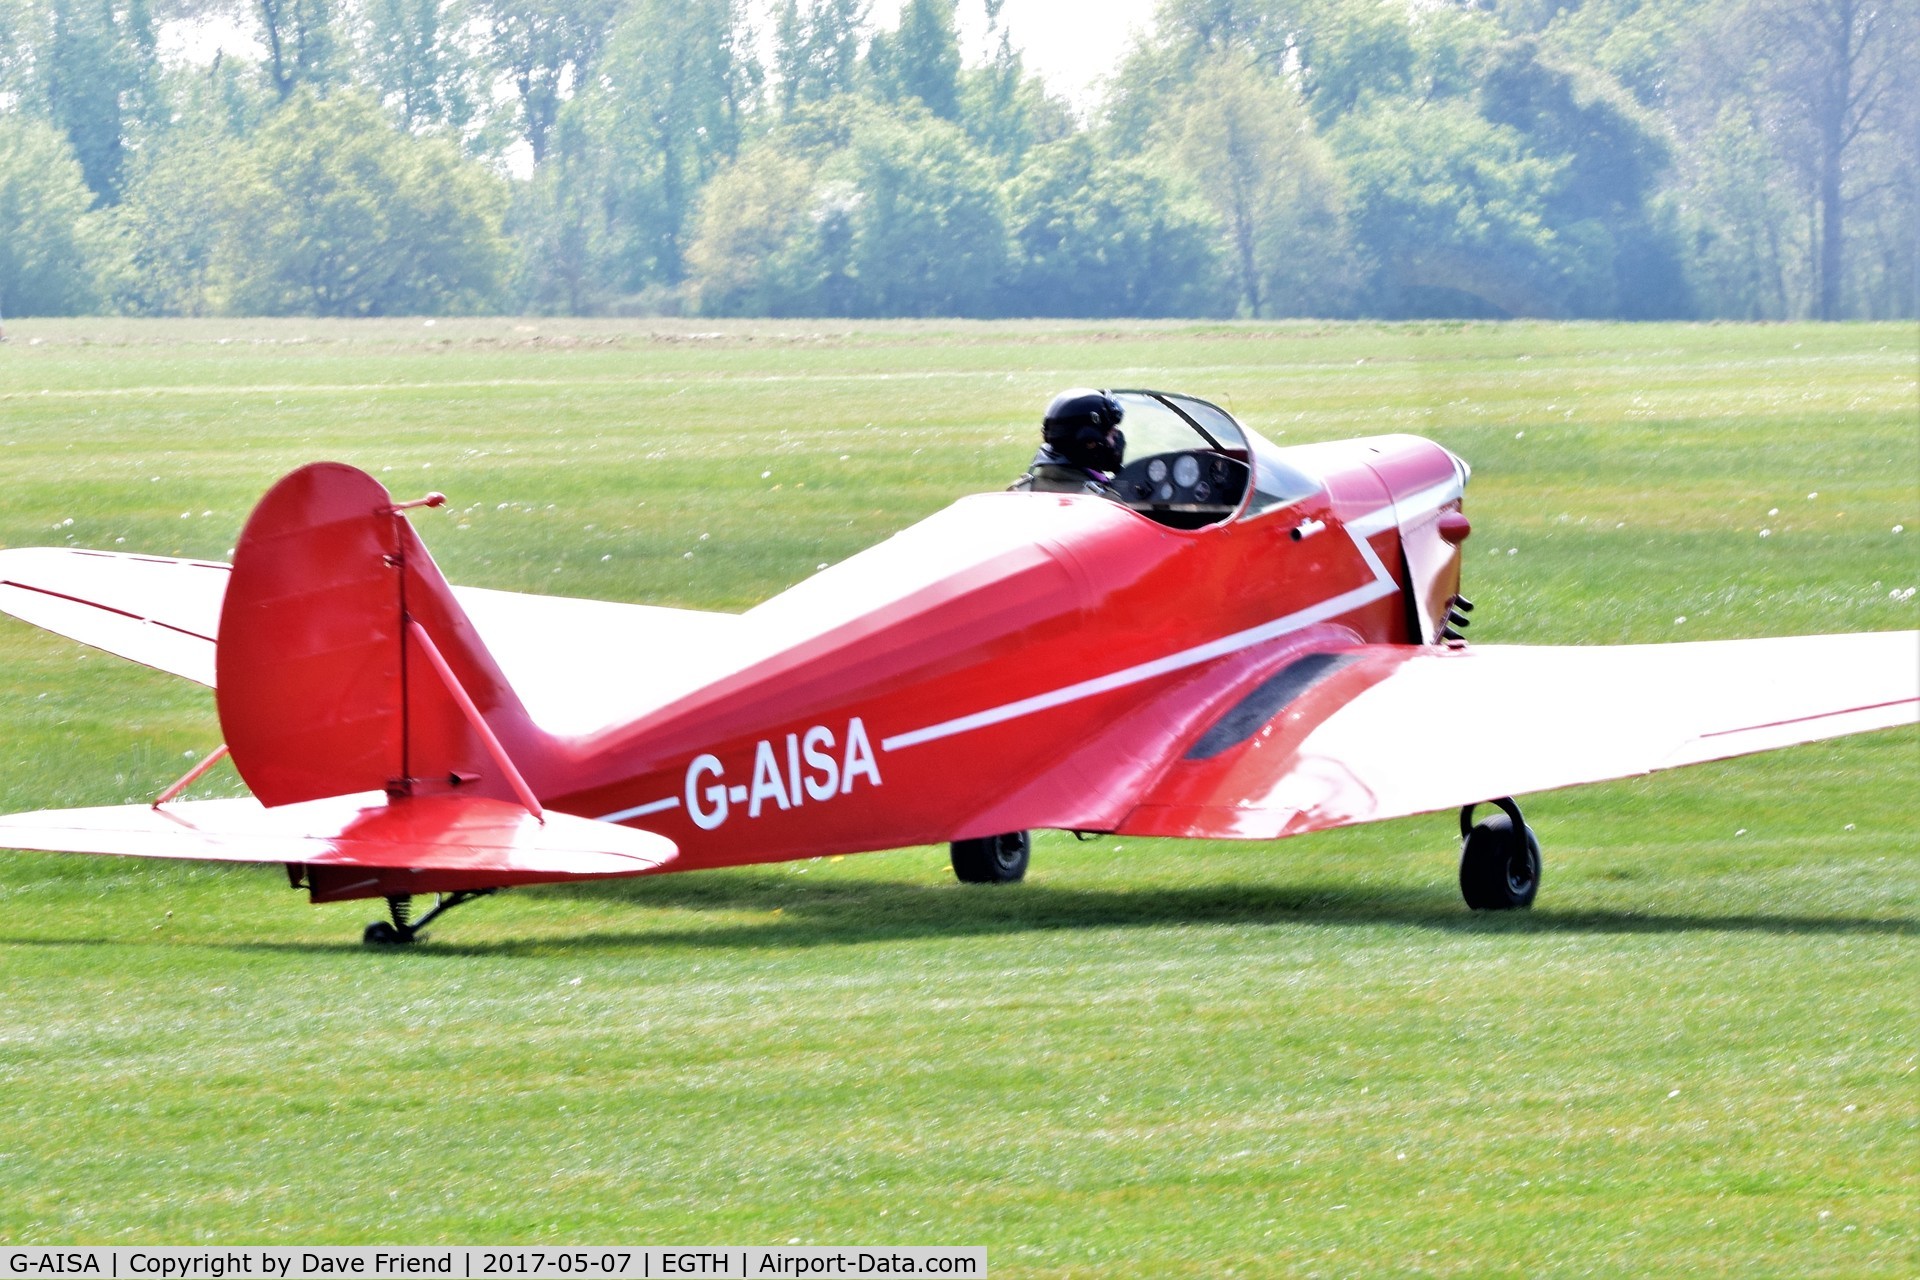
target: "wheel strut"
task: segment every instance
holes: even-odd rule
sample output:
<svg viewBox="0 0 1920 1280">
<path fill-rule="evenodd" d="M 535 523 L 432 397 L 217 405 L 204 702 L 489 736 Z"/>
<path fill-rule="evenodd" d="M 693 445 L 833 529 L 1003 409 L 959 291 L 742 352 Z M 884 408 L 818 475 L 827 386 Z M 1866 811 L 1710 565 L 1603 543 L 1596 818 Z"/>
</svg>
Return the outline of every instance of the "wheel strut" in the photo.
<svg viewBox="0 0 1920 1280">
<path fill-rule="evenodd" d="M 424 939 L 424 927 L 444 913 L 465 903 L 499 892 L 494 888 L 452 892 L 437 896 L 436 905 L 417 921 L 412 919 L 412 895 L 391 895 L 386 898 L 390 921 L 376 921 L 367 926 L 363 935 L 363 942 L 370 945 L 406 945 Z"/>
<path fill-rule="evenodd" d="M 1503 797 L 1489 802 L 1507 814 L 1516 830 L 1525 828 L 1526 824 L 1516 801 L 1510 797 Z M 1461 835 L 1463 839 L 1470 835 L 1473 829 L 1473 814 L 1478 804 L 1469 804 L 1462 807 L 1459 817 Z"/>
</svg>

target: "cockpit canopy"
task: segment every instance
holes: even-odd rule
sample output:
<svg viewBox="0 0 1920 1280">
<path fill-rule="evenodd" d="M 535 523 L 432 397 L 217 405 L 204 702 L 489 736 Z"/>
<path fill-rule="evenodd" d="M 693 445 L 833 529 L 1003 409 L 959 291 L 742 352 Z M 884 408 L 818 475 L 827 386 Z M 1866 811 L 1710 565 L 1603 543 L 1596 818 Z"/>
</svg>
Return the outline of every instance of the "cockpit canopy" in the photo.
<svg viewBox="0 0 1920 1280">
<path fill-rule="evenodd" d="M 1193 396 L 1133 388 L 1107 392 L 1123 406 L 1127 462 L 1112 482 L 1127 506 L 1161 523 L 1189 529 L 1221 522 L 1241 511 L 1244 519 L 1291 504 L 1319 491 L 1322 483 L 1285 459 L 1277 447 L 1241 425 L 1225 409 Z"/>
</svg>

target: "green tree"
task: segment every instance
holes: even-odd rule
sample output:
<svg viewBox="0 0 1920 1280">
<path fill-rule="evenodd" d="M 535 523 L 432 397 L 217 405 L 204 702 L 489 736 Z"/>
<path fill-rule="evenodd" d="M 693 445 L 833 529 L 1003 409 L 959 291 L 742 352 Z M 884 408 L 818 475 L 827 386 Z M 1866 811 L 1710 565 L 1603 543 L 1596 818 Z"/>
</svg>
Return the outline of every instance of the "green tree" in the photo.
<svg viewBox="0 0 1920 1280">
<path fill-rule="evenodd" d="M 236 151 L 228 192 L 230 231 L 223 263 L 232 280 L 228 307 L 244 313 L 355 316 L 437 313 L 483 309 L 496 301 L 507 260 L 499 228 L 505 199 L 502 181 L 482 166 L 463 160 L 451 140 L 416 137 L 393 130 L 373 99 L 353 90 L 322 97 L 302 89 Z"/>
<path fill-rule="evenodd" d="M 1850 283 L 1848 293 L 1856 314 L 1876 318 L 1920 317 L 1920 88 L 1910 75 L 1888 89 L 1889 100 L 1875 124 L 1855 145 L 1851 160 L 1848 236 L 1854 246 L 1847 257 Z"/>
<path fill-rule="evenodd" d="M 485 94 L 477 62 L 462 38 L 467 11 L 463 0 L 365 0 L 360 23 L 361 65 L 368 83 L 408 129 L 416 132 L 440 128 L 461 129 L 473 119 Z"/>
<path fill-rule="evenodd" d="M 583 153 L 569 176 L 593 183 L 606 220 L 604 278 L 615 290 L 634 291 L 653 284 L 677 286 L 685 275 L 684 254 L 689 224 L 700 189 L 738 151 L 744 108 L 757 87 L 756 72 L 744 55 L 743 11 L 737 0 L 637 0 L 611 40 L 595 85 L 569 105 L 568 143 Z"/>
<path fill-rule="evenodd" d="M 484 23 L 493 66 L 513 84 L 520 110 L 520 129 L 536 166 L 546 160 L 551 136 L 565 103 L 585 84 L 621 8 L 620 0 L 476 0 L 477 10 Z"/>
<path fill-rule="evenodd" d="M 1104 105 L 1105 125 L 1115 151 L 1125 154 L 1144 153 L 1164 130 L 1166 117 L 1203 89 L 1204 69 L 1231 59 L 1250 63 L 1278 77 L 1288 73 L 1286 53 L 1295 41 L 1272 0 L 1160 0 L 1151 34 L 1129 50 Z"/>
<path fill-rule="evenodd" d="M 108 0 L 104 3 L 88 3 L 83 0 L 47 0 L 39 29 L 41 37 L 38 49 L 30 55 L 36 69 L 40 98 L 47 116 L 65 133 L 98 204 L 112 204 L 119 200 L 129 153 L 142 126 L 156 113 L 158 64 L 153 26 L 145 0 Z"/>
<path fill-rule="evenodd" d="M 265 70 L 274 93 L 283 101 L 303 86 L 323 91 L 345 81 L 345 68 L 334 0 L 253 0 L 266 55 Z"/>
<path fill-rule="evenodd" d="M 850 315 L 856 306 L 852 261 L 853 215 L 860 203 L 859 194 L 844 176 L 844 157 L 862 123 L 879 109 L 868 98 L 839 94 L 820 103 L 800 106 L 781 124 L 752 143 L 704 189 L 688 259 L 693 298 L 702 313 L 720 315 Z"/>
<path fill-rule="evenodd" d="M 1196 66 L 1193 88 L 1180 98 L 1156 131 L 1158 155 L 1170 170 L 1184 174 L 1213 206 L 1225 239 L 1225 252 L 1242 311 L 1251 316 L 1322 313 L 1342 308 L 1349 281 L 1348 233 L 1338 173 L 1325 148 L 1313 134 L 1298 93 L 1284 81 L 1266 74 L 1238 53 L 1224 53 Z"/>
<path fill-rule="evenodd" d="M 1009 314 L 1032 316 L 1165 316 L 1209 314 L 1232 305 L 1222 288 L 1222 266 L 1218 223 L 1205 201 L 1147 164 L 1099 156 L 1090 138 L 1083 133 L 1033 150 L 1021 172 L 1008 185 L 1009 222 L 1014 260 L 1002 310 Z"/>
<path fill-rule="evenodd" d="M 26 0 L 0 0 L 0 99 L 17 104 L 33 95 L 34 54 L 39 42 L 40 13 Z"/>
<path fill-rule="evenodd" d="M 1675 93 L 1675 72 L 1699 15 L 1707 8 L 1696 0 L 1586 0 L 1581 4 L 1560 10 L 1541 31 L 1543 46 L 1551 50 L 1556 61 L 1601 70 L 1630 92 L 1638 103 L 1651 109 L 1669 106 Z"/>
<path fill-rule="evenodd" d="M 834 234 L 825 224 L 839 212 L 831 206 L 839 191 L 819 184 L 818 163 L 777 144 L 761 143 L 746 150 L 707 185 L 687 258 L 698 310 L 709 315 L 789 316 L 828 311 L 824 285 L 836 265 L 844 282 L 844 225 L 842 261 L 831 263 L 823 241 Z"/>
<path fill-rule="evenodd" d="M 1175 51 L 1184 70 L 1232 52 L 1272 71 L 1285 67 L 1305 25 L 1303 5 L 1288 0 L 1162 0 L 1156 14 L 1155 28 L 1163 45 Z"/>
<path fill-rule="evenodd" d="M 1674 194 L 1690 221 L 1695 245 L 1688 266 L 1708 315 L 1822 316 L 1913 315 L 1920 164 L 1920 81 L 1903 69 L 1920 37 L 1915 0 L 1721 0 L 1691 8 L 1680 6 L 1672 36 L 1662 40 L 1658 96 L 1679 138 Z"/>
<path fill-rule="evenodd" d="M 853 312 L 872 316 L 977 316 L 991 314 L 1005 265 L 1007 246 L 1002 198 L 988 166 L 956 126 L 926 114 L 874 114 L 855 129 L 849 147 L 826 166 L 825 177 L 839 180 L 839 203 L 846 219 Z M 822 224 L 832 251 L 833 207 L 829 202 Z"/>
<path fill-rule="evenodd" d="M 1478 86 L 1481 69 L 1490 51 L 1509 35 L 1483 11 L 1448 8 L 1424 11 L 1414 27 L 1417 58 L 1413 85 L 1408 97 L 1427 102 L 1470 95 Z"/>
<path fill-rule="evenodd" d="M 1913 95 L 1913 66 L 1917 32 L 1911 0 L 1884 4 L 1871 0 L 1760 0 L 1751 10 L 1762 43 L 1760 79 L 1783 143 L 1810 187 L 1818 216 L 1816 316 L 1833 321 L 1847 312 L 1844 295 L 1847 213 L 1860 192 L 1848 189 L 1848 169 L 1853 158 L 1889 120 L 1902 118 L 1901 99 Z"/>
<path fill-rule="evenodd" d="M 105 284 L 114 309 L 135 314 L 201 316 L 216 313 L 221 305 L 216 275 L 228 234 L 227 219 L 221 214 L 227 204 L 236 143 L 223 118 L 222 105 L 209 86 L 193 86 L 201 92 L 181 98 L 182 116 L 139 157 L 122 203 L 109 213 L 113 253 Z"/>
<path fill-rule="evenodd" d="M 92 199 L 81 168 L 61 133 L 45 123 L 10 114 L 0 115 L 0 229 L 0 315 L 69 315 L 89 310 L 96 300 L 92 267 L 97 247 L 89 209 Z"/>
<path fill-rule="evenodd" d="M 1316 121 L 1324 128 L 1368 99 L 1406 97 L 1415 92 L 1422 62 L 1409 8 L 1403 4 L 1377 2 L 1317 4 L 1294 38 L 1303 94 Z"/>
<path fill-rule="evenodd" d="M 1807 281 L 1796 277 L 1796 267 L 1809 261 L 1795 234 L 1803 223 L 1796 216 L 1798 204 L 1791 189 L 1775 180 L 1777 162 L 1771 145 L 1752 115 L 1737 104 L 1728 104 L 1687 155 L 1689 180 L 1685 208 L 1694 228 L 1688 270 L 1693 289 L 1708 315 L 1745 320 L 1778 320 L 1795 313 L 1797 298 L 1808 296 Z"/>
<path fill-rule="evenodd" d="M 1161 0 L 1152 34 L 1129 52 L 1107 101 L 1107 123 L 1120 150 L 1143 150 L 1166 113 L 1187 96 L 1203 91 L 1211 68 L 1231 57 L 1300 93 L 1319 129 L 1329 128 L 1346 113 L 1368 102 L 1405 99 L 1434 100 L 1471 92 L 1477 82 L 1483 50 L 1503 37 L 1499 25 L 1477 6 L 1410 5 L 1403 0 Z"/>
<path fill-rule="evenodd" d="M 546 162 L 536 169 L 530 181 L 518 185 L 506 225 L 517 252 L 515 295 L 522 305 L 538 311 L 578 315 L 587 313 L 609 296 L 603 265 L 611 257 L 607 211 L 601 195 L 607 184 L 606 150 L 580 127 L 576 116 L 563 115 Z"/>
<path fill-rule="evenodd" d="M 782 0 L 775 14 L 773 68 L 782 116 L 790 115 L 803 105 L 825 101 L 838 94 L 852 92 L 858 87 L 859 61 L 869 6 L 868 0 L 806 0 Z"/>
<path fill-rule="evenodd" d="M 1656 197 L 1672 158 L 1666 135 L 1617 84 L 1598 71 L 1565 66 L 1544 58 L 1538 41 L 1528 38 L 1502 44 L 1487 60 L 1474 101 L 1485 120 L 1518 130 L 1530 151 L 1557 164 L 1556 184 L 1544 194 L 1543 217 L 1564 241 L 1585 244 L 1593 261 L 1584 275 L 1593 282 L 1589 291 L 1564 297 L 1561 304 L 1573 314 L 1641 319 L 1682 315 L 1690 310 L 1677 238 Z"/>
<path fill-rule="evenodd" d="M 1027 72 L 1020 51 L 1013 45 L 1010 31 L 999 27 L 996 51 L 986 64 L 965 70 L 961 76 L 959 122 L 976 145 L 997 160 L 1003 176 L 1016 172 L 1030 148 L 1066 138 L 1078 129 L 1069 105 L 1049 93 L 1040 77 Z"/>
<path fill-rule="evenodd" d="M 1590 261 L 1555 232 L 1548 219 L 1547 196 L 1557 185 L 1562 164 L 1533 155 L 1518 130 L 1489 123 L 1464 102 L 1456 100 L 1428 105 L 1384 104 L 1345 118 L 1331 138 L 1348 174 L 1352 231 L 1371 269 L 1363 297 L 1367 309 L 1390 315 L 1482 313 L 1521 316 L 1566 315 L 1568 296 L 1598 287 Z"/>
<path fill-rule="evenodd" d="M 918 110 L 899 114 L 843 97 L 808 112 L 747 151 L 707 189 L 689 262 L 700 308 L 713 313 L 915 316 L 991 314 L 1007 262 L 1006 228 L 999 190 L 985 162 L 958 128 Z"/>
<path fill-rule="evenodd" d="M 869 60 L 878 93 L 885 101 L 896 104 L 917 103 L 937 117 L 950 121 L 958 118 L 961 62 L 956 31 L 956 0 L 902 0 L 897 29 L 877 35 L 870 46 Z"/>
</svg>

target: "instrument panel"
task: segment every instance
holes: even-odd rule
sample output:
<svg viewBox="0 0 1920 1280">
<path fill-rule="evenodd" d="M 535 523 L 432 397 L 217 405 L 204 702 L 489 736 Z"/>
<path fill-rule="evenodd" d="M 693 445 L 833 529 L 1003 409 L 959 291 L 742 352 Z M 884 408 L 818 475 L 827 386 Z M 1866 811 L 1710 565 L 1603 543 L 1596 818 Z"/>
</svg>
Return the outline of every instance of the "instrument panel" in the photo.
<svg viewBox="0 0 1920 1280">
<path fill-rule="evenodd" d="M 1116 473 L 1112 482 L 1126 505 L 1159 521 L 1181 527 L 1196 527 L 1226 518 L 1239 507 L 1252 473 L 1246 463 L 1223 454 L 1201 450 L 1157 454 L 1135 460 Z"/>
</svg>

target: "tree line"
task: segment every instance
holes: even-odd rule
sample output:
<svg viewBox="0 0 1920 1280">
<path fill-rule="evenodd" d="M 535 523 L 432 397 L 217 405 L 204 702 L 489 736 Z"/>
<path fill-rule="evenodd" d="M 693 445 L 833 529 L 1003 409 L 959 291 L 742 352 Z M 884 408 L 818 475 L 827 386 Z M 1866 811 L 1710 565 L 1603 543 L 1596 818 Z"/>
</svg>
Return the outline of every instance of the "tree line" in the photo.
<svg viewBox="0 0 1920 1280">
<path fill-rule="evenodd" d="M 994 0 L 983 0 L 988 56 L 962 59 L 955 0 L 903 0 L 894 26 L 878 28 L 865 0 L 618 0 L 0 0 L 0 313 L 385 315 L 500 311 L 798 316 L 1464 316 L 1801 318 L 1904 317 L 1920 314 L 1919 0 L 1165 0 L 1084 119 L 1030 71 Z M 162 30 L 218 20 L 250 30 L 257 57 L 162 58 Z"/>
</svg>

